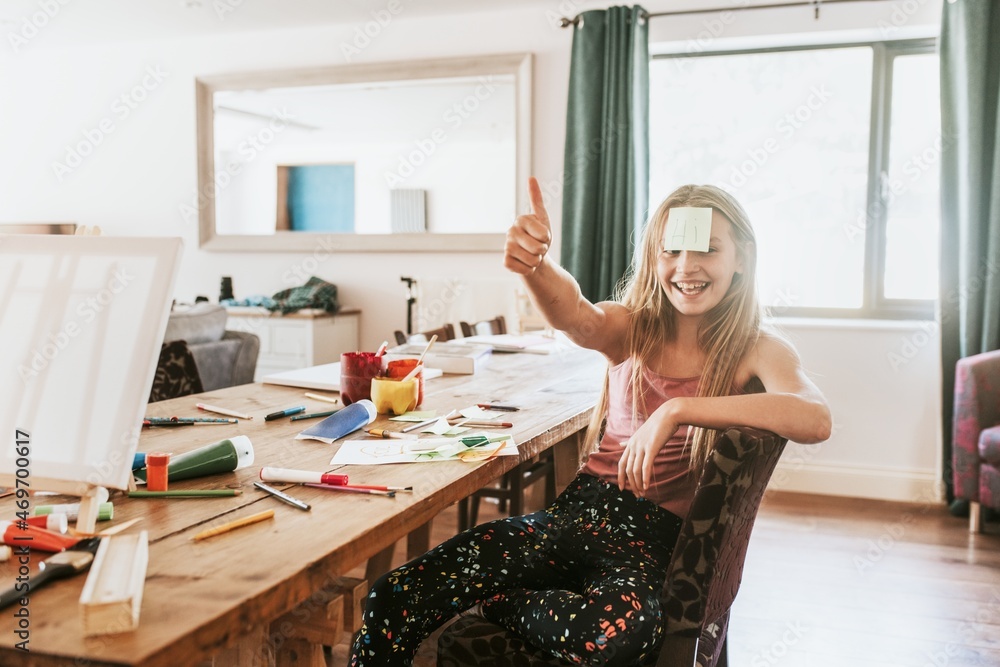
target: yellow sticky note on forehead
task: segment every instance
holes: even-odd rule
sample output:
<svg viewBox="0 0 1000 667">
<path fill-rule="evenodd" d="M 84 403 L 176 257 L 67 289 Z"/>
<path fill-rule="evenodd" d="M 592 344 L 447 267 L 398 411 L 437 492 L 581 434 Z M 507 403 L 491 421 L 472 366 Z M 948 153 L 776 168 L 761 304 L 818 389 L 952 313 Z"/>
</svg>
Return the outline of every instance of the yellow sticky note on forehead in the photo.
<svg viewBox="0 0 1000 667">
<path fill-rule="evenodd" d="M 676 251 L 685 250 L 708 252 L 711 233 L 712 207 L 674 207 L 669 209 L 668 217 L 663 240 L 663 249 Z"/>
</svg>

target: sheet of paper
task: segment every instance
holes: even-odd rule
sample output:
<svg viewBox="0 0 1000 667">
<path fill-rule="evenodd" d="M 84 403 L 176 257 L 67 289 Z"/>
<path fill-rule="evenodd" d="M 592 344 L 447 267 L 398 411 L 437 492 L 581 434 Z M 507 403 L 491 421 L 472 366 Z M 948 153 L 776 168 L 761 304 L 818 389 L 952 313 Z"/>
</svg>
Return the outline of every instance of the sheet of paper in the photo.
<svg viewBox="0 0 1000 667">
<path fill-rule="evenodd" d="M 703 252 L 708 252 L 711 232 L 712 209 L 707 207 L 674 207 L 669 209 L 668 217 L 663 240 L 663 249 L 668 250 L 689 250 Z"/>
<path fill-rule="evenodd" d="M 432 424 L 422 429 L 421 432 L 434 434 L 444 436 L 456 436 L 471 430 L 467 427 L 453 426 L 449 424 L 446 418 L 442 417 Z"/>
<path fill-rule="evenodd" d="M 468 462 L 482 460 L 494 456 L 518 455 L 518 450 L 512 436 L 497 436 L 487 436 L 493 438 L 504 437 L 503 441 L 472 448 L 462 445 L 455 439 L 398 440 L 368 439 L 354 439 L 343 441 L 330 463 L 332 465 L 368 465 L 463 460 Z"/>
</svg>

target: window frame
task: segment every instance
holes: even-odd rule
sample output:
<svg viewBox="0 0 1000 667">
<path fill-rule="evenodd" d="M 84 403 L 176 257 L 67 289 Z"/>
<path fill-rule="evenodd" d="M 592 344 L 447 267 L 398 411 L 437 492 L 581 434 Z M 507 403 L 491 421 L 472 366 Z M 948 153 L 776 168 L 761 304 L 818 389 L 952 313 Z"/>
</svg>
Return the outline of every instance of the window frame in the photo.
<svg viewBox="0 0 1000 667">
<path fill-rule="evenodd" d="M 706 50 L 693 53 L 662 53 L 649 56 L 651 60 L 724 56 L 866 47 L 872 48 L 872 75 L 871 108 L 869 118 L 869 154 L 864 231 L 865 243 L 862 283 L 862 305 L 857 308 L 839 308 L 768 306 L 768 313 L 771 317 L 895 320 L 934 320 L 937 300 L 889 299 L 885 295 L 887 211 L 888 205 L 886 194 L 881 186 L 883 175 L 887 173 L 891 137 L 893 66 L 896 57 L 937 52 L 937 39 L 932 37 L 892 40 L 874 40 L 751 48 Z"/>
</svg>

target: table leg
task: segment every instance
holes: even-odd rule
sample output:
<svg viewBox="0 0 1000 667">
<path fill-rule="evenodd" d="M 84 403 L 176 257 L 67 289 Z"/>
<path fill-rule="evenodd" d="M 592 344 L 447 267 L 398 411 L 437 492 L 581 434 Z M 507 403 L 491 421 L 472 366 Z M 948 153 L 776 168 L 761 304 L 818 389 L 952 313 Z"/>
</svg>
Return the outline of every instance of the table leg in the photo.
<svg viewBox="0 0 1000 667">
<path fill-rule="evenodd" d="M 260 626 L 238 639 L 236 643 L 217 652 L 213 657 L 213 667 L 269 667 L 274 664 L 274 658 L 267 644 L 266 627 Z"/>
<path fill-rule="evenodd" d="M 584 435 L 585 431 L 579 431 L 555 444 L 553 448 L 557 493 L 563 491 L 575 477 L 579 468 L 578 455 L 579 444 Z"/>
<path fill-rule="evenodd" d="M 433 520 L 430 520 L 418 528 L 410 532 L 407 537 L 407 560 L 411 560 L 426 553 L 429 549 L 430 535 Z"/>
<path fill-rule="evenodd" d="M 322 645 L 313 643 L 307 640 L 293 637 L 285 641 L 276 653 L 275 667 L 326 667 L 326 661 Z"/>
<path fill-rule="evenodd" d="M 392 544 L 368 559 L 366 567 L 366 581 L 372 583 L 382 575 L 390 571 L 395 549 L 395 544 Z"/>
</svg>

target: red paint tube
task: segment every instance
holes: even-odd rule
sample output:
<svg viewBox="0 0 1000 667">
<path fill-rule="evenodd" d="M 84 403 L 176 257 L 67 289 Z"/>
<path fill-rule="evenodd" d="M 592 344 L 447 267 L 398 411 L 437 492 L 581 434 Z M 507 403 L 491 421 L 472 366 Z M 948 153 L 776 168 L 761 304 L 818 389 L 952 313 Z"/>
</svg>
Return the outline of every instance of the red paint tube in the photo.
<svg viewBox="0 0 1000 667">
<path fill-rule="evenodd" d="M 35 526 L 26 523 L 19 527 L 18 522 L 0 521 L 0 530 L 3 534 L 3 543 L 13 547 L 28 547 L 37 551 L 60 552 L 76 544 L 80 538 L 63 535 Z"/>
</svg>

